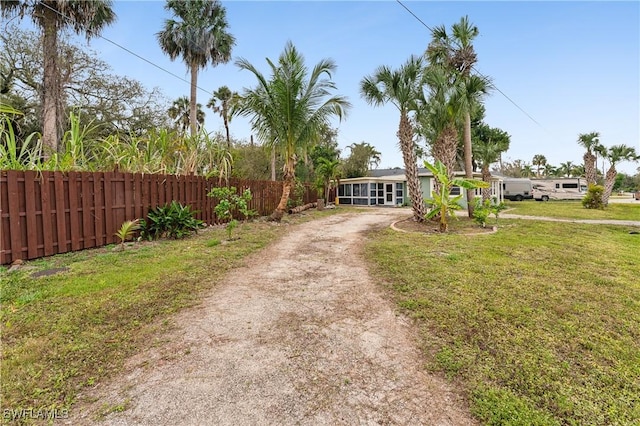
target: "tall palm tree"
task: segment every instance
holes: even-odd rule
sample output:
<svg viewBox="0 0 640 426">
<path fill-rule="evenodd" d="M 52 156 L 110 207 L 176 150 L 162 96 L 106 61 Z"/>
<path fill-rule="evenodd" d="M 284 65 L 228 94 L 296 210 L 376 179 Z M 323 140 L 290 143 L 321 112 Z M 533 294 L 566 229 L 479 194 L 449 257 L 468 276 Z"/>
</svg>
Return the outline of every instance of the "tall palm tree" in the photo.
<svg viewBox="0 0 640 426">
<path fill-rule="evenodd" d="M 227 32 L 226 10 L 218 0 L 168 0 L 164 8 L 171 11 L 178 19 L 169 19 L 165 21 L 163 30 L 156 34 L 162 50 L 174 61 L 179 55 L 187 66 L 191 74 L 190 105 L 190 128 L 192 137 L 197 133 L 197 103 L 196 96 L 198 71 L 205 68 L 210 64 L 214 66 L 228 62 L 231 58 L 231 51 L 235 43 L 235 38 Z"/>
<path fill-rule="evenodd" d="M 528 164 L 525 164 L 522 168 L 522 175 L 527 178 L 531 178 L 533 174 L 534 174 L 532 165 Z"/>
<path fill-rule="evenodd" d="M 541 171 L 547 163 L 547 160 L 545 156 L 541 154 L 535 154 L 532 160 L 532 164 L 537 167 L 536 168 L 536 177 L 540 179 L 540 173 Z"/>
<path fill-rule="evenodd" d="M 584 162 L 585 176 L 588 185 L 595 185 L 597 180 L 596 163 L 597 159 L 594 154 L 598 149 L 600 133 L 595 132 L 579 134 L 577 143 L 586 149 L 586 151 L 583 157 Z"/>
<path fill-rule="evenodd" d="M 173 101 L 172 105 L 167 111 L 169 116 L 175 123 L 181 134 L 184 134 L 189 127 L 191 122 L 190 101 L 185 95 Z M 196 104 L 197 109 L 196 116 L 197 129 L 199 130 L 204 123 L 205 115 L 201 104 Z"/>
<path fill-rule="evenodd" d="M 416 99 L 419 95 L 422 69 L 422 59 L 413 56 L 398 69 L 393 70 L 386 66 L 381 66 L 370 76 L 365 77 L 360 84 L 360 94 L 370 104 L 374 106 L 380 106 L 390 102 L 397 108 L 400 113 L 399 127 L 397 134 L 404 162 L 408 189 L 413 211 L 413 220 L 418 221 L 425 221 L 426 209 L 422 196 L 422 192 L 418 175 L 417 159 L 414 140 L 414 132 L 409 116 L 410 111 L 415 108 Z"/>
<path fill-rule="evenodd" d="M 335 116 L 342 119 L 351 105 L 344 96 L 330 95 L 337 88 L 331 77 L 337 66 L 331 59 L 324 59 L 319 62 L 309 71 L 304 62 L 304 58 L 291 42 L 288 42 L 276 63 L 266 59 L 272 73 L 269 80 L 254 66 L 245 59 L 237 59 L 236 64 L 240 69 L 250 71 L 257 79 L 257 86 L 252 89 L 246 89 L 243 94 L 243 100 L 238 109 L 239 115 L 251 117 L 250 121 L 253 129 L 264 143 L 275 147 L 284 157 L 282 198 L 271 216 L 271 220 L 279 221 L 283 217 L 294 181 L 297 155 L 305 151 L 316 140 L 321 129 Z"/>
<path fill-rule="evenodd" d="M 605 175 L 605 188 L 602 197 L 602 202 L 604 206 L 608 205 L 608 200 L 612 192 L 615 181 L 617 175 L 616 164 L 625 161 L 636 161 L 640 160 L 640 155 L 639 157 L 634 148 L 624 145 L 615 145 L 608 148 L 607 156 L 610 163 L 610 166 Z"/>
<path fill-rule="evenodd" d="M 465 174 L 467 179 L 471 179 L 473 175 L 472 145 L 471 134 L 471 112 L 475 104 L 480 102 L 480 98 L 487 93 L 490 85 L 488 81 L 471 74 L 474 65 L 478 60 L 472 42 L 479 33 L 478 28 L 470 22 L 468 16 L 463 16 L 458 23 L 452 25 L 450 35 L 444 26 L 436 26 L 432 31 L 432 40 L 427 48 L 426 55 L 430 63 L 442 65 L 455 71 L 464 89 L 461 106 L 464 114 L 464 126 L 463 134 Z M 469 218 L 473 216 L 473 203 L 469 202 L 468 207 Z M 471 200 L 474 191 L 470 188 L 467 192 L 467 199 Z"/>
<path fill-rule="evenodd" d="M 92 1 L 80 0 L 0 0 L 0 13 L 2 17 L 30 15 L 33 21 L 40 29 L 43 35 L 43 76 L 42 139 L 43 145 L 46 149 L 45 156 L 59 149 L 64 119 L 64 104 L 61 83 L 60 70 L 58 64 L 58 32 L 69 27 L 77 34 L 84 34 L 88 40 L 98 35 L 102 29 L 112 23 L 115 19 L 111 0 L 96 0 Z"/>
<path fill-rule="evenodd" d="M 226 86 L 222 86 L 214 92 L 212 97 L 207 104 L 207 107 L 212 108 L 214 112 L 218 113 L 223 120 L 226 133 L 227 146 L 229 149 L 231 144 L 230 140 L 229 123 L 231 118 L 233 107 L 232 109 L 232 104 L 238 96 L 238 92 L 233 92 Z"/>
<path fill-rule="evenodd" d="M 482 180 L 486 182 L 490 182 L 491 174 L 489 169 L 491 164 L 499 161 L 502 153 L 508 150 L 510 142 L 510 136 L 505 132 L 498 129 L 493 129 L 485 124 L 483 124 L 474 130 L 473 151 L 474 160 L 480 164 L 482 176 Z M 491 188 L 482 188 L 482 195 L 483 201 L 490 198 Z"/>
</svg>

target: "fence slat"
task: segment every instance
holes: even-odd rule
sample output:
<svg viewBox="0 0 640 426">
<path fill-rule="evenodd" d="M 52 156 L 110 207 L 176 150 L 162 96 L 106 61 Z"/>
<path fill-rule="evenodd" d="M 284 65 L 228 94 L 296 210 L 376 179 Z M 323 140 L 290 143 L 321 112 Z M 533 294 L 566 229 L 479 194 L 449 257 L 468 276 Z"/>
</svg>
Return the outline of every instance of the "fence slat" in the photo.
<svg viewBox="0 0 640 426">
<path fill-rule="evenodd" d="M 40 188 L 42 207 L 42 224 L 44 248 L 44 254 L 47 256 L 55 254 L 53 241 L 54 237 L 52 216 L 51 193 L 51 186 L 50 182 L 53 172 L 42 172 L 42 177 L 40 181 L 41 188 Z"/>
<path fill-rule="evenodd" d="M 90 174 L 85 172 L 80 173 L 82 189 L 81 195 L 82 199 L 82 212 L 83 222 L 82 231 L 83 249 L 94 247 L 94 239 L 92 234 L 94 230 L 91 210 L 93 198 L 92 193 L 92 186 L 90 180 Z"/>
<path fill-rule="evenodd" d="M 38 257 L 38 242 L 37 215 L 35 197 L 35 181 L 37 178 L 35 171 L 25 171 L 24 176 L 25 214 L 26 223 L 27 249 L 27 258 L 32 259 Z M 44 212 L 45 211 L 41 212 L 41 218 Z"/>
<path fill-rule="evenodd" d="M 65 194 L 67 193 L 65 190 L 65 175 L 61 172 L 55 172 L 54 175 L 55 200 L 56 210 L 57 243 L 56 252 L 59 253 L 64 253 L 69 251 L 67 243 L 67 228 Z"/>
<path fill-rule="evenodd" d="M 93 202 L 94 222 L 95 242 L 95 246 L 101 247 L 106 243 L 105 239 L 104 218 L 105 211 L 104 207 L 103 188 L 103 173 L 93 173 Z M 109 230 L 105 231 L 108 233 Z"/>
<path fill-rule="evenodd" d="M 106 244 L 110 244 L 115 242 L 116 238 L 111 231 L 115 227 L 114 223 L 112 206 L 115 204 L 114 199 L 114 195 L 112 192 L 112 188 L 113 172 L 105 172 L 103 176 L 104 200 L 105 200 L 104 213 L 104 217 L 106 233 Z"/>
<path fill-rule="evenodd" d="M 7 174 L 7 188 L 9 196 L 9 216 L 11 248 L 11 261 L 13 261 L 24 258 L 22 251 L 22 231 L 19 205 L 21 195 L 18 189 L 18 172 L 9 171 Z"/>
<path fill-rule="evenodd" d="M 80 220 L 81 218 L 79 213 L 78 173 L 76 172 L 69 172 L 68 177 L 69 208 L 70 214 L 71 247 L 73 251 L 80 250 L 81 248 L 82 228 Z"/>
</svg>

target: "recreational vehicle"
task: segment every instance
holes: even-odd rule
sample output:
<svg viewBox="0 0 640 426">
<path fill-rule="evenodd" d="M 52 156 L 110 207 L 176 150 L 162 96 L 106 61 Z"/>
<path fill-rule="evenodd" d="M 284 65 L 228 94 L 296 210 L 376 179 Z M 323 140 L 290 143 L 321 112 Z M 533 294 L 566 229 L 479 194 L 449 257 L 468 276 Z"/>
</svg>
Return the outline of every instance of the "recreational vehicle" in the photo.
<svg viewBox="0 0 640 426">
<path fill-rule="evenodd" d="M 537 201 L 562 200 L 579 200 L 583 199 L 587 191 L 587 184 L 585 178 L 557 178 L 553 179 L 533 179 L 533 198 Z"/>
<path fill-rule="evenodd" d="M 532 191 L 533 189 L 533 185 L 531 180 L 527 178 L 504 178 L 502 185 L 503 185 L 503 197 L 508 200 L 515 201 L 521 201 L 525 199 L 532 199 L 533 195 Z"/>
</svg>

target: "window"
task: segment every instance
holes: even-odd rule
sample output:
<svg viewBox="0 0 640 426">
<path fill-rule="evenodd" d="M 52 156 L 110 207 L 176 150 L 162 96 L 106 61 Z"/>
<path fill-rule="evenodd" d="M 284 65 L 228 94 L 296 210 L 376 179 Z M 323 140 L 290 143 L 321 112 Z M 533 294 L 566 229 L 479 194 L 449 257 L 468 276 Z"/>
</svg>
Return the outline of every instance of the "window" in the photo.
<svg viewBox="0 0 640 426">
<path fill-rule="evenodd" d="M 344 196 L 345 190 L 345 184 L 340 184 L 338 190 L 338 196 Z"/>
<path fill-rule="evenodd" d="M 578 189 L 578 184 L 576 183 L 563 183 L 562 185 L 563 189 Z"/>
<path fill-rule="evenodd" d="M 558 183 L 556 183 L 555 186 L 556 189 L 559 189 L 560 188 L 560 184 Z"/>
<path fill-rule="evenodd" d="M 344 189 L 344 196 L 348 196 L 347 197 L 351 196 L 351 191 L 352 185 L 350 184 L 345 184 Z"/>
<path fill-rule="evenodd" d="M 458 186 L 452 186 L 450 193 L 451 196 L 456 196 L 461 195 L 461 188 Z"/>
<path fill-rule="evenodd" d="M 353 196 L 357 197 L 360 196 L 360 185 L 358 184 L 354 184 L 353 187 Z"/>
</svg>

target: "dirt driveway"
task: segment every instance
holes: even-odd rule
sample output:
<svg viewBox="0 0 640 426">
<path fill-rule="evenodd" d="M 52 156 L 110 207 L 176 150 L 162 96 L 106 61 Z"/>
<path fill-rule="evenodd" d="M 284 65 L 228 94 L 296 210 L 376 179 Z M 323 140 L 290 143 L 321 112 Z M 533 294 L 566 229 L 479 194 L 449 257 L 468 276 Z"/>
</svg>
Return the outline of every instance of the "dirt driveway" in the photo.
<svg viewBox="0 0 640 426">
<path fill-rule="evenodd" d="M 173 319 L 177 325 L 165 344 L 130 359 L 121 375 L 95 388 L 85 398 L 96 402 L 79 404 L 71 413 L 70 424 L 95 424 L 94 415 L 108 405 L 114 409 L 100 424 L 121 425 L 226 425 L 341 424 L 458 425 L 474 424 L 464 403 L 445 381 L 425 373 L 408 321 L 394 313 L 394 306 L 371 280 L 360 254 L 365 231 L 386 226 L 406 212 L 393 209 L 374 209 L 362 214 L 341 214 L 296 226 L 279 242 L 251 257 L 245 267 L 235 270 L 196 307 L 182 312 Z"/>
</svg>

